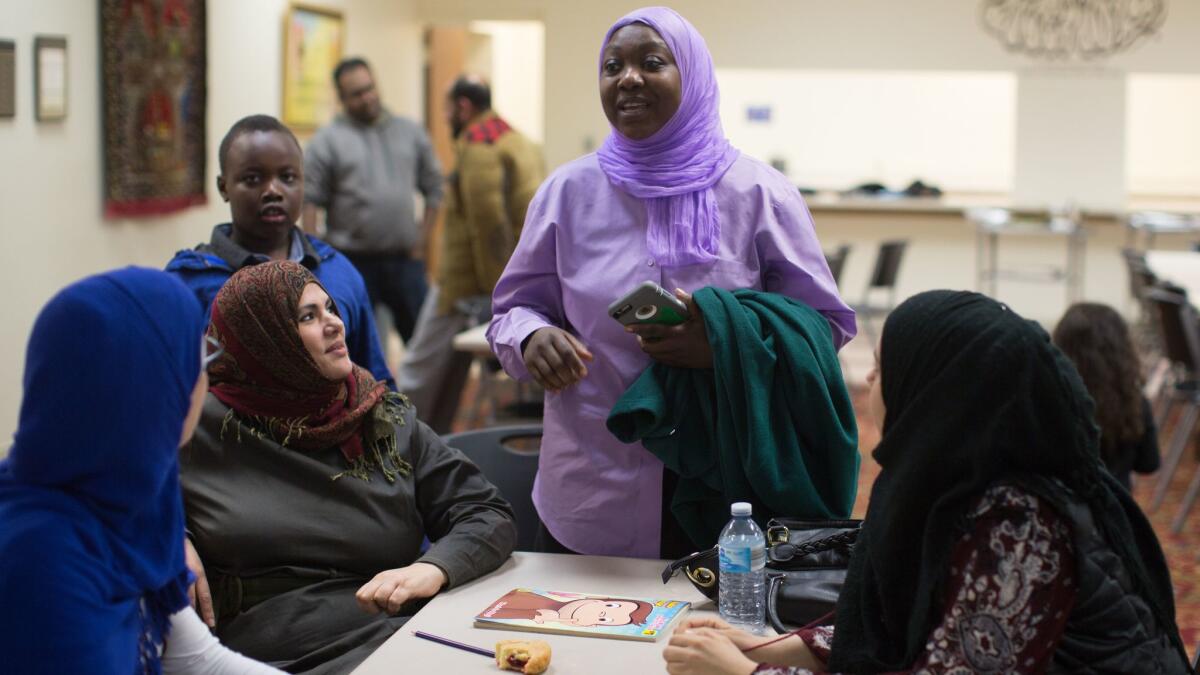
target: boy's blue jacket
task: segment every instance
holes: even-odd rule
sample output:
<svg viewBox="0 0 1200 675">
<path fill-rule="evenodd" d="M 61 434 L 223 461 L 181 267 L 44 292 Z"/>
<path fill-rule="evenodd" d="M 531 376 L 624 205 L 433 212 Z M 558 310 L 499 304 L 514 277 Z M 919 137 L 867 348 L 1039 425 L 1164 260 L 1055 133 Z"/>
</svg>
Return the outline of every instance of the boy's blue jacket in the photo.
<svg viewBox="0 0 1200 675">
<path fill-rule="evenodd" d="M 352 361 L 371 372 L 374 377 L 394 390 L 395 384 L 381 349 L 371 304 L 362 277 L 349 260 L 326 243 L 311 235 L 301 234 L 304 256 L 299 262 L 312 271 L 335 301 L 345 326 L 347 347 Z M 193 291 L 208 315 L 214 298 L 227 279 L 238 269 L 261 261 L 261 257 L 240 248 L 230 240 L 231 225 L 227 223 L 215 226 L 211 242 L 178 252 L 165 268 L 167 272 L 174 274 Z"/>
</svg>

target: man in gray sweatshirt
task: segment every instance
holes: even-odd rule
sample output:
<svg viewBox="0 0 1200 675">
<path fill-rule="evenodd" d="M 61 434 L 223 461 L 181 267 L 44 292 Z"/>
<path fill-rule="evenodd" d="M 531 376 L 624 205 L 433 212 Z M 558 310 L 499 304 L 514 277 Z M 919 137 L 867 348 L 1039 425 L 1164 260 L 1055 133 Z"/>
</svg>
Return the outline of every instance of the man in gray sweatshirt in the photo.
<svg viewBox="0 0 1200 675">
<path fill-rule="evenodd" d="M 373 305 L 386 304 L 402 339 L 408 343 L 427 290 L 424 254 L 443 194 L 441 169 L 426 131 L 411 120 L 394 115 L 382 107 L 369 65 L 359 57 L 342 61 L 332 74 L 344 112 L 315 134 L 305 151 L 303 225 L 307 232 L 315 233 L 319 208 L 326 211 L 326 240 L 345 255 L 362 274 Z M 413 189 L 424 195 L 424 218 L 417 223 Z"/>
</svg>

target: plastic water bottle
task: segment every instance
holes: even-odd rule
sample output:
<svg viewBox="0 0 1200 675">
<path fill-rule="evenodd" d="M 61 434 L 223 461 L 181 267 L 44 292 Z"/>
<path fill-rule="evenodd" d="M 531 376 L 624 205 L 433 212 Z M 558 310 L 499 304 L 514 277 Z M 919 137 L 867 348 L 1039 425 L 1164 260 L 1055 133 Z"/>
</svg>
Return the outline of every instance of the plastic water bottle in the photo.
<svg viewBox="0 0 1200 675">
<path fill-rule="evenodd" d="M 722 531 L 718 540 L 719 552 L 719 613 L 725 621 L 752 632 L 762 632 L 765 622 L 765 577 L 766 543 L 764 534 L 752 518 L 752 505 L 745 502 L 738 502 L 731 505 L 732 518 Z"/>
</svg>

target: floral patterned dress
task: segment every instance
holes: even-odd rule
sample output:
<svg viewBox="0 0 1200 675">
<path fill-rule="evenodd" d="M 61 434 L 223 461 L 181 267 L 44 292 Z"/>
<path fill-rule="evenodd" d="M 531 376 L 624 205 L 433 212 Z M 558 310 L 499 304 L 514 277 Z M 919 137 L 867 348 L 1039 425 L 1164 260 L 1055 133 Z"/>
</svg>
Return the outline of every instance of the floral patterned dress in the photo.
<svg viewBox="0 0 1200 675">
<path fill-rule="evenodd" d="M 970 514 L 975 526 L 956 545 L 952 554 L 942 617 L 911 669 L 903 672 L 918 674 L 957 674 L 1044 671 L 1050 663 L 1076 597 L 1075 568 L 1069 525 L 1049 504 L 1021 488 L 1002 484 L 988 489 Z M 799 631 L 799 636 L 819 660 L 828 661 L 834 634 L 832 626 Z M 814 672 L 806 669 L 762 664 L 755 672 L 770 675 L 800 675 Z"/>
</svg>

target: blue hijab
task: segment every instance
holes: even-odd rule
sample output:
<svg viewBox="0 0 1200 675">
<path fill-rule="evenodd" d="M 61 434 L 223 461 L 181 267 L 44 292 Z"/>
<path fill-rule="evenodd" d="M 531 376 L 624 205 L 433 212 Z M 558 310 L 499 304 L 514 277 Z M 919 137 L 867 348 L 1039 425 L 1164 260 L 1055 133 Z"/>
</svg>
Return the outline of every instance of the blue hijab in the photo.
<svg viewBox="0 0 1200 675">
<path fill-rule="evenodd" d="M 19 422 L 10 454 L 0 465 L 0 659 L 13 673 L 76 672 L 128 674 L 159 671 L 159 650 L 169 626 L 169 615 L 187 605 L 188 574 L 183 557 L 184 517 L 178 475 L 178 446 L 191 395 L 199 375 L 203 314 L 196 299 L 178 279 L 160 271 L 132 267 L 87 278 L 64 289 L 47 304 L 36 320 L 28 347 Z"/>
</svg>

